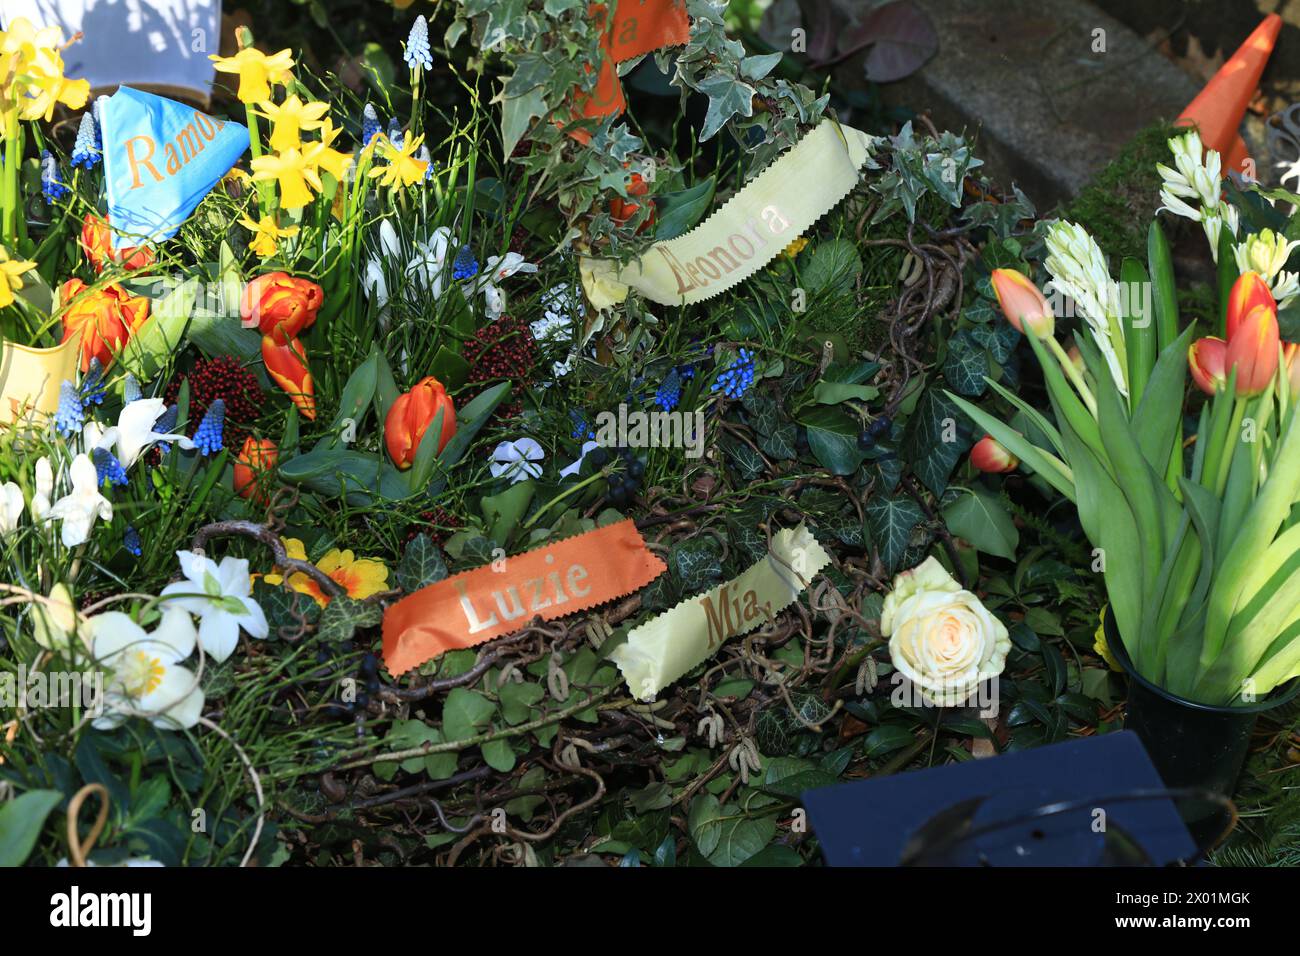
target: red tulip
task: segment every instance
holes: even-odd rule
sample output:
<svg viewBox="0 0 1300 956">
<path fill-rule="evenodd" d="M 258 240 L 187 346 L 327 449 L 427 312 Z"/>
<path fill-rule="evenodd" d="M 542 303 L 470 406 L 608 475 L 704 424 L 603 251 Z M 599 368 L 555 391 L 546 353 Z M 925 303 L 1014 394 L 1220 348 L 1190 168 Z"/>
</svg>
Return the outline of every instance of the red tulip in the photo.
<svg viewBox="0 0 1300 956">
<path fill-rule="evenodd" d="M 278 448 L 275 442 L 269 439 L 257 439 L 250 436 L 245 441 L 233 468 L 233 484 L 235 493 L 247 499 L 251 498 L 264 505 L 270 498 L 263 487 L 266 473 L 274 469 L 278 460 Z"/>
<path fill-rule="evenodd" d="M 397 469 L 404 470 L 412 466 L 422 439 L 440 410 L 443 414 L 438 449 L 439 454 L 455 433 L 457 425 L 454 403 L 441 383 L 434 377 L 428 375 L 407 392 L 397 398 L 386 414 L 384 437 L 387 449 Z"/>
<path fill-rule="evenodd" d="M 1289 382 L 1289 390 L 1293 401 L 1300 393 L 1300 344 L 1292 343 L 1283 343 L 1283 360 Z"/>
<path fill-rule="evenodd" d="M 975 444 L 970 453 L 970 462 L 980 471 L 991 473 L 1004 473 L 1014 471 L 1019 465 L 1019 459 L 991 436 L 986 434 L 982 439 Z"/>
<path fill-rule="evenodd" d="M 132 296 L 120 285 L 112 284 L 91 291 L 82 280 L 74 278 L 63 283 L 59 299 L 68 306 L 63 315 L 63 332 L 61 341 L 65 342 L 80 330 L 80 367 L 83 372 L 88 370 L 92 358 L 97 358 L 106 369 L 111 364 L 115 356 L 148 318 L 150 310 L 150 299 L 142 296 Z"/>
<path fill-rule="evenodd" d="M 1204 337 L 1193 342 L 1188 348 L 1188 365 L 1193 379 L 1198 388 L 1208 395 L 1212 396 L 1226 387 L 1227 373 L 1226 352 L 1228 343 L 1216 337 Z"/>
<path fill-rule="evenodd" d="M 1236 393 L 1238 397 L 1250 397 L 1262 393 L 1268 386 L 1277 370 L 1279 358 L 1279 330 L 1274 307 L 1259 304 L 1242 318 L 1227 343 L 1225 363 L 1228 369 L 1236 369 Z"/>
<path fill-rule="evenodd" d="M 1230 291 L 1227 305 L 1225 335 L 1227 340 L 1231 341 L 1234 332 L 1244 317 L 1257 307 L 1266 306 L 1276 312 L 1276 303 L 1264 279 L 1257 272 L 1250 271 L 1240 274 Z"/>
<path fill-rule="evenodd" d="M 273 272 L 256 277 L 248 283 L 243 292 L 240 304 L 242 323 L 245 328 L 257 328 L 263 336 L 273 336 L 277 344 L 284 344 L 312 325 L 323 302 L 323 290 L 319 285 L 306 279 L 294 278 L 283 272 Z"/>
<path fill-rule="evenodd" d="M 304 417 L 314 420 L 316 416 L 313 382 L 308 365 L 305 348 L 299 340 L 292 338 L 282 345 L 272 335 L 264 335 L 262 339 L 262 355 L 265 367 L 272 378 L 289 396 Z"/>
<path fill-rule="evenodd" d="M 1051 337 L 1054 332 L 1054 315 L 1049 303 L 1038 288 L 1025 276 L 1017 271 L 1009 269 L 994 269 L 990 278 L 1000 306 L 1009 322 L 1019 331 L 1024 332 L 1026 325 L 1037 338 Z"/>
</svg>

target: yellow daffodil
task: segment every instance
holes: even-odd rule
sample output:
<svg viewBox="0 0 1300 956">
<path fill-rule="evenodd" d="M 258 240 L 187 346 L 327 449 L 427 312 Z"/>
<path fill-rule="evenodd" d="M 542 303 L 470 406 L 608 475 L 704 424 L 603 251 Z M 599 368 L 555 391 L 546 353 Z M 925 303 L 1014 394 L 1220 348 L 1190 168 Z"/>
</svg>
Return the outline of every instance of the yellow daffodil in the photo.
<svg viewBox="0 0 1300 956">
<path fill-rule="evenodd" d="M 315 167 L 309 164 L 299 150 L 292 149 L 280 154 L 264 156 L 252 160 L 253 182 L 278 181 L 280 192 L 280 206 L 286 209 L 299 209 L 310 203 L 313 198 L 312 188 L 318 192 L 323 188 Z"/>
<path fill-rule="evenodd" d="M 330 106 L 323 102 L 304 102 L 295 94 L 289 96 L 280 106 L 270 102 L 263 103 L 259 115 L 272 121 L 273 128 L 269 141 L 271 149 L 282 152 L 292 148 L 302 148 L 301 131 L 320 128 Z"/>
<path fill-rule="evenodd" d="M 1097 628 L 1094 635 L 1094 651 L 1100 655 L 1111 670 L 1122 673 L 1122 667 L 1109 649 L 1105 634 L 1104 619 L 1106 607 L 1103 605 Z"/>
<path fill-rule="evenodd" d="M 273 216 L 266 216 L 256 223 L 247 216 L 240 220 L 241 224 L 254 233 L 253 239 L 248 246 L 260 257 L 264 259 L 275 255 L 278 248 L 278 240 L 298 235 L 299 227 L 293 226 L 283 228 L 279 227 Z"/>
<path fill-rule="evenodd" d="M 353 160 L 353 154 L 339 151 L 332 148 L 332 144 L 337 138 L 341 131 L 333 126 L 330 120 L 325 119 L 320 127 L 321 141 L 305 144 L 303 151 L 306 162 L 314 167 L 323 169 L 339 182 L 344 181 L 347 169 Z"/>
<path fill-rule="evenodd" d="M 423 136 L 408 138 L 401 148 L 397 147 L 385 136 L 380 143 L 379 150 L 387 161 L 387 166 L 374 168 L 370 172 L 370 177 L 379 177 L 381 186 L 394 189 L 403 186 L 410 186 L 423 181 L 429 162 L 417 158 L 415 154 L 422 142 Z"/>
<path fill-rule="evenodd" d="M 245 104 L 263 103 L 271 98 L 271 83 L 283 84 L 289 79 L 294 63 L 291 50 L 287 49 L 268 55 L 253 47 L 247 47 L 231 57 L 209 56 L 218 71 L 238 75 L 240 79 L 237 94 L 238 99 Z"/>
<path fill-rule="evenodd" d="M 0 246 L 0 308 L 5 308 L 12 304 L 15 298 L 14 292 L 22 289 L 24 285 L 21 276 L 35 268 L 37 263 L 33 261 L 19 260 L 10 260 L 7 250 Z"/>
<path fill-rule="evenodd" d="M 380 560 L 372 558 L 357 558 L 352 550 L 331 549 L 315 564 L 318 568 L 343 588 L 348 597 L 360 600 L 388 589 L 388 569 Z M 288 584 L 292 590 L 311 596 L 322 607 L 330 600 L 316 581 L 303 572 L 296 572 L 289 577 Z M 305 550 L 301 539 L 283 538 L 288 557 L 306 561 Z M 284 582 L 283 575 L 275 573 L 263 576 L 267 584 L 277 586 Z"/>
<path fill-rule="evenodd" d="M 62 104 L 73 110 L 83 108 L 89 96 L 90 88 L 88 81 L 83 79 L 72 80 L 64 76 L 64 67 L 62 58 L 57 51 L 38 49 L 35 57 L 26 70 L 27 99 L 22 103 L 21 118 L 28 120 L 44 119 L 47 123 L 51 120 L 56 106 Z"/>
</svg>

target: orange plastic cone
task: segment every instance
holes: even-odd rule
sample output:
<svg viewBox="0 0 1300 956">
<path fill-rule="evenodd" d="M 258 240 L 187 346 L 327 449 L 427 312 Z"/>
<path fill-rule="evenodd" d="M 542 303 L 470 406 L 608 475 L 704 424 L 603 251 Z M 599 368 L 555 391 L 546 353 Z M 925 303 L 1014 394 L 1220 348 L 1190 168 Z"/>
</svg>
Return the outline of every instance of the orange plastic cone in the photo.
<svg viewBox="0 0 1300 956">
<path fill-rule="evenodd" d="M 1269 14 L 1179 116 L 1176 125 L 1197 125 L 1204 145 L 1219 152 L 1230 163 L 1225 167 L 1240 171 L 1249 154 L 1238 132 L 1248 105 L 1255 95 L 1261 75 L 1274 47 L 1283 22 L 1278 14 Z"/>
</svg>

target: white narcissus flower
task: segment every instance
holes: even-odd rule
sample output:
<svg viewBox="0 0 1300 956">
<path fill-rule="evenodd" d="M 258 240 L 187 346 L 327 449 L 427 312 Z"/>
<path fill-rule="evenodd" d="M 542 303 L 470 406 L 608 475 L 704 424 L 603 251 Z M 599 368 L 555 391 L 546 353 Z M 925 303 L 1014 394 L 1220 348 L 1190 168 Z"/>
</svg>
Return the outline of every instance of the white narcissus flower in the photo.
<svg viewBox="0 0 1300 956">
<path fill-rule="evenodd" d="M 407 278 L 414 280 L 425 289 L 430 291 L 435 300 L 441 298 L 447 255 L 452 243 L 452 234 L 450 228 L 444 226 L 435 230 L 426 242 L 416 244 L 416 254 L 408 263 L 405 270 Z"/>
<path fill-rule="evenodd" d="M 1247 237 L 1245 241 L 1237 244 L 1234 249 L 1234 255 L 1239 272 L 1253 271 L 1261 274 L 1270 285 L 1270 289 L 1280 308 L 1284 308 L 1300 289 L 1300 278 L 1296 273 L 1286 272 L 1284 268 L 1293 250 L 1300 245 L 1300 240 L 1288 241 L 1285 236 L 1276 233 L 1268 228 Z"/>
<path fill-rule="evenodd" d="M 252 587 L 247 560 L 226 556 L 219 564 L 203 556 L 187 551 L 177 551 L 184 580 L 167 585 L 162 592 L 161 597 L 200 618 L 198 641 L 204 652 L 219 662 L 227 659 L 237 647 L 240 627 L 256 638 L 266 638 L 270 630 L 261 606 L 250 596 Z"/>
<path fill-rule="evenodd" d="M 982 682 L 1001 674 L 1011 645 L 1006 627 L 984 607 L 975 595 L 961 587 L 934 557 L 928 557 L 920 566 L 896 576 L 893 591 L 885 598 L 881 615 L 881 633 L 888 638 L 892 665 L 920 689 L 924 699 L 941 706 L 956 706 L 968 700 Z"/>
<path fill-rule="evenodd" d="M 145 716 L 154 726 L 164 729 L 188 729 L 198 722 L 205 699 L 194 672 L 178 664 L 193 652 L 196 641 L 194 624 L 187 610 L 172 605 L 163 611 L 162 619 L 150 634 L 125 613 L 112 611 L 97 615 L 87 621 L 92 657 L 110 673 L 105 689 L 102 713 L 91 722 L 97 729 L 108 730 L 117 728 L 130 716 Z"/>
<path fill-rule="evenodd" d="M 163 398 L 142 398 L 125 405 L 120 413 L 118 423 L 105 430 L 92 442 L 88 433 L 86 439 L 88 447 L 114 449 L 116 457 L 124 469 L 130 469 L 144 451 L 157 442 L 174 442 L 184 449 L 194 448 L 193 442 L 183 434 L 167 434 L 154 431 L 154 425 L 166 410 Z"/>
<path fill-rule="evenodd" d="M 48 518 L 62 520 L 61 539 L 64 546 L 70 548 L 80 545 L 88 539 L 96 518 L 111 520 L 113 513 L 112 504 L 100 492 L 96 469 L 89 456 L 83 453 L 74 458 L 69 469 L 69 476 L 72 487 L 71 492 L 54 503 L 47 513 Z"/>
<path fill-rule="evenodd" d="M 34 468 L 35 484 L 30 508 L 33 521 L 38 522 L 44 521 L 50 509 L 54 483 L 52 466 L 48 457 L 42 456 L 37 461 Z"/>
<path fill-rule="evenodd" d="M 61 582 L 51 588 L 48 602 L 37 601 L 32 603 L 32 615 L 33 637 L 37 644 L 45 650 L 67 653 L 75 657 L 80 649 L 73 646 L 72 635 L 79 631 L 82 643 L 88 646 L 89 641 L 84 629 L 78 629 L 76 609 L 69 589 Z"/>
<path fill-rule="evenodd" d="M 490 470 L 493 477 L 507 476 L 513 484 L 530 477 L 535 478 L 542 476 L 541 462 L 544 458 L 544 452 L 540 444 L 533 439 L 525 437 L 514 441 L 503 441 L 493 449 Z"/>
<path fill-rule="evenodd" d="M 386 320 L 389 295 L 381 257 L 394 260 L 401 255 L 401 243 L 392 224 L 388 219 L 383 219 L 379 226 L 379 236 L 380 256 L 371 257 L 367 262 L 363 284 L 363 288 L 367 296 L 374 299 L 382 319 Z"/>
<path fill-rule="evenodd" d="M 1119 354 L 1125 347 L 1120 321 L 1121 307 L 1117 288 L 1112 281 L 1103 255 L 1095 241 L 1081 225 L 1064 221 L 1050 223 L 1046 235 L 1047 257 L 1044 264 L 1051 275 L 1053 289 L 1072 298 L 1085 319 L 1093 338 L 1106 361 L 1115 385 L 1121 394 L 1127 396 L 1128 390 Z"/>
<path fill-rule="evenodd" d="M 25 507 L 25 500 L 21 489 L 13 480 L 0 485 L 0 536 L 11 534 L 15 531 Z"/>
</svg>

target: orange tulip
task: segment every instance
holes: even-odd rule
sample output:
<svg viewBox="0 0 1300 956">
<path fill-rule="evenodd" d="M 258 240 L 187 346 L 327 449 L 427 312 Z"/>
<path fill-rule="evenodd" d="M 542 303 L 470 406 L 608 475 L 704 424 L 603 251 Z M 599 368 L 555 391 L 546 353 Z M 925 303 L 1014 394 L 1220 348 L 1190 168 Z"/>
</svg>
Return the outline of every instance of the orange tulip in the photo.
<svg viewBox="0 0 1300 956">
<path fill-rule="evenodd" d="M 323 301 L 323 290 L 319 285 L 306 279 L 294 278 L 283 272 L 273 272 L 256 277 L 248 283 L 243 292 L 240 303 L 242 323 L 245 328 L 257 328 L 263 336 L 273 336 L 279 345 L 297 337 L 314 323 Z"/>
<path fill-rule="evenodd" d="M 1259 274 L 1251 270 L 1240 275 L 1234 284 L 1229 294 L 1226 315 L 1225 337 L 1230 342 L 1234 332 L 1244 317 L 1257 307 L 1264 305 L 1276 312 L 1276 303 L 1267 284 Z"/>
<path fill-rule="evenodd" d="M 434 377 L 428 375 L 407 392 L 398 397 L 389 410 L 385 419 L 385 444 L 392 460 L 399 469 L 404 470 L 412 466 L 422 439 L 440 410 L 443 414 L 438 449 L 439 454 L 455 433 L 457 425 L 454 403 L 441 383 Z"/>
<path fill-rule="evenodd" d="M 304 417 L 314 420 L 316 416 L 313 381 L 309 370 L 305 348 L 299 340 L 292 338 L 282 344 L 270 335 L 264 335 L 262 339 L 262 355 L 265 367 L 272 378 L 289 396 Z"/>
<path fill-rule="evenodd" d="M 130 337 L 142 325 L 149 315 L 150 301 L 147 297 L 131 297 L 120 285 L 112 284 L 100 289 L 90 291 L 82 280 L 73 278 L 65 282 L 61 289 L 60 298 L 67 308 L 63 316 L 63 331 L 61 341 L 66 341 L 80 330 L 81 370 L 86 372 L 93 358 L 97 358 L 106 369 L 111 363 L 116 353 L 122 349 Z"/>
<path fill-rule="evenodd" d="M 235 493 L 247 499 L 251 498 L 259 503 L 265 504 L 269 498 L 264 486 L 267 473 L 274 469 L 278 460 L 278 448 L 275 442 L 269 439 L 257 439 L 250 436 L 245 441 L 233 468 L 233 484 Z"/>
<path fill-rule="evenodd" d="M 1019 459 L 991 436 L 986 434 L 980 441 L 975 444 L 970 453 L 970 458 L 972 465 L 981 471 L 991 473 L 1004 473 L 1013 471 L 1020 464 Z"/>
<path fill-rule="evenodd" d="M 108 262 L 120 262 L 128 272 L 145 267 L 153 263 L 155 259 L 154 251 L 149 246 L 130 247 L 114 252 L 111 241 L 111 229 L 106 220 L 92 213 L 87 213 L 83 220 L 80 243 L 87 260 L 97 274 L 102 272 Z"/>
<path fill-rule="evenodd" d="M 1009 322 L 1019 331 L 1024 332 L 1027 325 L 1036 338 L 1052 337 L 1054 331 L 1054 315 L 1050 305 L 1039 289 L 1025 276 L 1017 271 L 1009 269 L 993 269 L 991 277 L 991 282 L 1001 308 Z"/>
<path fill-rule="evenodd" d="M 1229 369 L 1236 368 L 1236 393 L 1238 397 L 1250 397 L 1262 393 L 1268 386 L 1277 370 L 1279 358 L 1279 329 L 1274 308 L 1259 304 L 1242 318 L 1228 341 L 1225 362 Z"/>
<path fill-rule="evenodd" d="M 1228 343 L 1216 337 L 1204 337 L 1193 342 L 1188 348 L 1188 365 L 1193 379 L 1198 388 L 1205 393 L 1212 396 L 1226 387 L 1227 373 L 1226 352 Z"/>
</svg>

